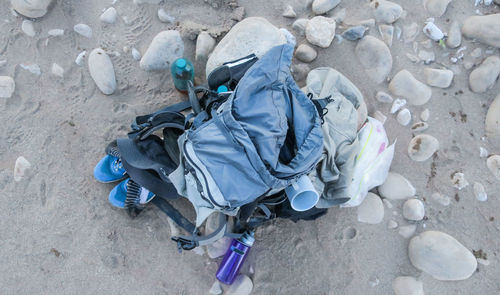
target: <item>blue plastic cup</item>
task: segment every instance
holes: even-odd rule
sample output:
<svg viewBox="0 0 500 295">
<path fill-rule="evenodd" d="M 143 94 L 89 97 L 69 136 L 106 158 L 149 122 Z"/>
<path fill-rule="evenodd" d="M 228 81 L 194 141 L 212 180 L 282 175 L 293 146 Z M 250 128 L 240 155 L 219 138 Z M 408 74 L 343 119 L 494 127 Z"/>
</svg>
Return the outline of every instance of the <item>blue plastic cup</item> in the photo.
<svg viewBox="0 0 500 295">
<path fill-rule="evenodd" d="M 317 203 L 319 199 L 319 195 L 316 191 L 311 181 L 307 175 L 303 175 L 284 190 L 290 202 L 292 209 L 299 212 L 308 210 L 314 207 Z"/>
</svg>

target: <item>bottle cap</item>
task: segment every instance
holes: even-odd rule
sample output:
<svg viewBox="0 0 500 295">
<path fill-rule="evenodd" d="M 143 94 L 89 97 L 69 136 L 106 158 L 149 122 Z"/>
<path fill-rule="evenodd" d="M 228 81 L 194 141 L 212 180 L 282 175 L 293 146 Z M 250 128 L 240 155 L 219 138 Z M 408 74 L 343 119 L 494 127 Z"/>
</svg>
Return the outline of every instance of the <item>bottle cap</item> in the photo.
<svg viewBox="0 0 500 295">
<path fill-rule="evenodd" d="M 221 85 L 217 88 L 217 92 L 219 93 L 223 92 L 227 92 L 228 90 L 227 86 L 223 85 Z"/>
<path fill-rule="evenodd" d="M 182 69 L 186 67 L 186 63 L 187 64 L 185 59 L 181 58 L 179 59 L 177 59 L 175 63 L 176 67 L 180 68 Z"/>
<path fill-rule="evenodd" d="M 252 247 L 255 240 L 254 236 L 254 232 L 252 231 L 247 231 L 240 237 L 239 241 L 249 247 Z"/>
</svg>

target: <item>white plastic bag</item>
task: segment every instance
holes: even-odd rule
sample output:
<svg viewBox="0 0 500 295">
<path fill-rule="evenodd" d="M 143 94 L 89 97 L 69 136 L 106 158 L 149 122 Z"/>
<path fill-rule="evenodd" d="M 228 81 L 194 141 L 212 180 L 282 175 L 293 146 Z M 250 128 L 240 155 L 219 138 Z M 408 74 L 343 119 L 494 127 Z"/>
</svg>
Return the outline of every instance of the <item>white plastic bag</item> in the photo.
<svg viewBox="0 0 500 295">
<path fill-rule="evenodd" d="M 369 190 L 384 183 L 388 175 L 394 154 L 395 143 L 388 147 L 388 139 L 382 123 L 374 118 L 368 117 L 368 121 L 364 125 L 358 133 L 358 137 L 360 144 L 360 151 L 356 159 L 352 183 L 349 188 L 351 200 L 341 205 L 341 207 L 354 207 L 360 205 L 365 198 Z"/>
</svg>

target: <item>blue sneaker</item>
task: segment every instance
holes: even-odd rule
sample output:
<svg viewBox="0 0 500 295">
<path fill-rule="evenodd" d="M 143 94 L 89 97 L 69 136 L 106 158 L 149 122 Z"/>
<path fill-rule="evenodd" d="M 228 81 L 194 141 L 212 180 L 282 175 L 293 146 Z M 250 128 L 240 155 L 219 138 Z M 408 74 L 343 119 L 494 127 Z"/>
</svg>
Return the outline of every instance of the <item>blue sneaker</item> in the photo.
<svg viewBox="0 0 500 295">
<path fill-rule="evenodd" d="M 126 179 L 113 188 L 109 195 L 109 202 L 114 206 L 120 208 L 131 208 L 140 207 L 153 199 L 155 195 L 148 190 L 140 186 L 136 183 L 130 179 Z"/>
<path fill-rule="evenodd" d="M 101 159 L 94 169 L 94 176 L 97 181 L 104 183 L 108 183 L 117 181 L 122 180 L 125 176 L 126 172 L 119 158 L 111 155 L 107 155 Z"/>
</svg>

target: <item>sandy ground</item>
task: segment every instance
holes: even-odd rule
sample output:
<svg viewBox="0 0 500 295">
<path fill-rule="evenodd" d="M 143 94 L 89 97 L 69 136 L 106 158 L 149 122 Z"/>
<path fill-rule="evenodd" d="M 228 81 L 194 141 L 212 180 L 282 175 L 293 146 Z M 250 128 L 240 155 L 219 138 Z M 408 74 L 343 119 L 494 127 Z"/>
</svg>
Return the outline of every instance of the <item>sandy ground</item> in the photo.
<svg viewBox="0 0 500 295">
<path fill-rule="evenodd" d="M 11 15 L 9 1 L 1 0 L 0 5 L 0 59 L 8 59 L 8 64 L 0 69 L 0 74 L 14 77 L 17 89 L 11 98 L 0 100 L 0 194 L 2 198 L 0 221 L 0 289 L 2 294 L 207 294 L 220 261 L 190 252 L 178 253 L 175 244 L 169 241 L 170 230 L 166 217 L 155 208 L 150 208 L 134 220 L 108 204 L 107 196 L 113 185 L 97 184 L 91 173 L 107 142 L 125 134 L 133 117 L 153 110 L 182 98 L 173 88 L 169 73 L 147 73 L 141 70 L 138 63 L 122 51 L 123 46 L 136 47 L 143 53 L 157 32 L 173 27 L 159 21 L 155 13 L 161 5 L 179 21 L 187 20 L 210 25 L 220 25 L 231 10 L 223 6 L 217 9 L 201 0 L 177 1 L 168 0 L 158 5 L 135 6 L 131 0 L 118 0 L 114 6 L 122 17 L 127 16 L 131 23 L 127 25 L 121 18 L 114 25 L 104 25 L 98 20 L 102 10 L 110 6 L 111 0 L 68 1 L 57 0 L 44 18 L 35 20 L 36 37 L 27 37 L 21 30 L 22 17 Z M 412 267 L 407 254 L 408 241 L 386 226 L 392 217 L 401 225 L 405 224 L 401 211 L 402 202 L 393 202 L 394 209 L 386 208 L 384 221 L 376 226 L 356 222 L 356 209 L 331 209 L 327 215 L 314 222 L 295 223 L 280 219 L 257 231 L 257 240 L 243 271 L 253 268 L 254 294 L 392 294 L 391 281 L 399 275 L 412 275 L 422 280 L 426 294 L 500 294 L 499 183 L 486 168 L 485 159 L 479 159 L 479 145 L 494 153 L 500 152 L 483 140 L 486 108 L 500 91 L 500 82 L 485 94 L 473 94 L 468 87 L 468 71 L 460 65 L 451 68 L 458 73 L 451 87 L 445 90 L 434 88 L 431 101 L 424 106 L 410 108 L 416 116 L 427 107 L 431 114 L 427 133 L 439 139 L 441 148 L 434 159 L 421 163 L 413 162 L 407 155 L 407 145 L 412 135 L 408 127 L 401 127 L 390 114 L 385 125 L 391 141 L 398 139 L 392 170 L 406 176 L 417 189 L 417 195 L 425 200 L 427 220 L 419 224 L 417 232 L 432 228 L 450 234 L 471 250 L 484 250 L 490 266 L 479 265 L 476 273 L 467 280 L 455 282 L 438 281 Z M 354 55 L 355 42 L 344 41 L 340 45 L 335 41 L 328 49 L 318 49 L 319 57 L 309 66 L 331 66 L 342 72 L 356 84 L 364 94 L 370 113 L 377 109 L 387 115 L 389 107 L 374 100 L 375 91 L 387 89 L 387 83 L 377 85 L 369 80 Z M 80 67 L 73 62 L 80 51 L 100 47 L 122 53 L 112 57 L 119 87 L 113 95 L 105 96 L 96 87 L 89 74 L 87 66 Z M 264 16 L 276 26 L 291 29 L 292 20 L 281 16 L 285 2 L 291 4 L 300 18 L 313 15 L 303 1 L 261 0 L 239 0 L 238 4 L 246 8 L 247 16 Z M 394 61 L 391 77 L 401 69 L 407 69 L 423 81 L 423 66 L 411 63 L 404 54 L 413 52 L 412 45 L 395 40 L 391 50 Z M 451 20 L 463 21 L 467 16 L 475 14 L 474 1 L 456 0 L 436 23 L 446 30 Z M 489 196 L 487 202 L 478 202 L 474 197 L 471 185 L 460 191 L 453 188 L 449 176 L 456 171 L 463 171 L 470 183 L 481 180 Z M 421 1 L 397 1 L 409 14 L 397 23 L 400 27 L 415 21 L 421 25 L 428 16 Z M 372 17 L 366 1 L 344 1 L 334 11 L 347 7 L 347 20 L 359 20 Z M 22 155 L 33 165 L 22 182 L 14 182 L 13 171 L 16 158 Z M 93 28 L 94 38 L 86 39 L 71 31 L 76 23 L 86 23 Z M 451 206 L 444 207 L 431 201 L 430 194 L 440 192 L 452 198 Z M 183 35 L 186 57 L 193 59 L 195 42 Z M 54 61 L 66 69 L 64 78 L 57 78 L 49 72 Z M 18 64 L 39 64 L 42 73 L 39 77 L 23 69 Z M 47 31 L 56 28 L 65 29 L 65 36 L 47 39 Z M 441 56 L 448 51 L 435 49 L 437 62 L 450 66 L 449 58 Z M 466 41 L 467 53 L 478 47 L 486 49 L 485 45 Z M 483 12 L 500 12 L 498 6 L 477 8 Z M 368 34 L 379 37 L 377 29 L 373 27 Z M 427 40 L 421 33 L 416 41 Z M 179 201 L 181 206 L 188 208 L 188 203 Z"/>
</svg>

